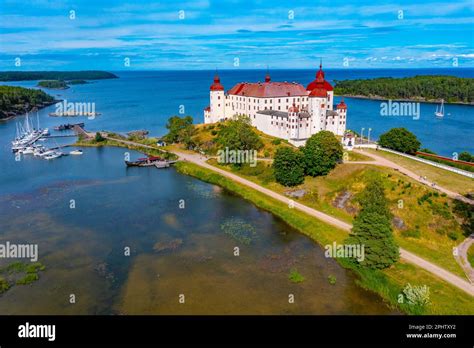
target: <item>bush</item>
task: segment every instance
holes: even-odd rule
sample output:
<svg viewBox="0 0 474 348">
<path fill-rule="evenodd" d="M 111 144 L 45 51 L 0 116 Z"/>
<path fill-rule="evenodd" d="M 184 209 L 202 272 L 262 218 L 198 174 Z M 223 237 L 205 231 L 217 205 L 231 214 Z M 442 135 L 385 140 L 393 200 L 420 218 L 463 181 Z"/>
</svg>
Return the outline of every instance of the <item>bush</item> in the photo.
<svg viewBox="0 0 474 348">
<path fill-rule="evenodd" d="M 279 138 L 272 140 L 271 144 L 272 143 L 274 145 L 280 145 L 281 143 L 281 139 L 277 139 Z"/>
<path fill-rule="evenodd" d="M 393 128 L 380 136 L 378 144 L 383 147 L 404 153 L 411 154 L 415 154 L 420 149 L 421 144 L 415 135 L 404 128 Z"/>
<path fill-rule="evenodd" d="M 96 132 L 95 139 L 96 142 L 101 142 L 105 141 L 105 139 L 101 134 L 100 132 Z"/>
<path fill-rule="evenodd" d="M 315 176 L 327 175 L 336 165 L 336 164 L 342 160 L 343 150 L 341 143 L 332 132 L 326 131 L 320 131 L 310 137 L 307 141 L 305 146 L 302 150 L 304 155 L 305 171 L 306 175 Z"/>
<path fill-rule="evenodd" d="M 295 186 L 300 184 L 304 182 L 304 172 L 303 155 L 298 151 L 288 147 L 282 147 L 277 149 L 274 160 L 273 165 L 274 173 L 276 181 L 281 184 L 285 186 Z"/>
<path fill-rule="evenodd" d="M 430 294 L 429 289 L 426 285 L 422 286 L 413 286 L 409 283 L 403 288 L 403 293 L 408 303 L 408 304 L 418 306 L 424 306 L 429 304 L 429 298 Z"/>
<path fill-rule="evenodd" d="M 295 269 L 290 271 L 289 280 L 294 283 L 300 283 L 304 281 L 306 279 Z"/>
</svg>

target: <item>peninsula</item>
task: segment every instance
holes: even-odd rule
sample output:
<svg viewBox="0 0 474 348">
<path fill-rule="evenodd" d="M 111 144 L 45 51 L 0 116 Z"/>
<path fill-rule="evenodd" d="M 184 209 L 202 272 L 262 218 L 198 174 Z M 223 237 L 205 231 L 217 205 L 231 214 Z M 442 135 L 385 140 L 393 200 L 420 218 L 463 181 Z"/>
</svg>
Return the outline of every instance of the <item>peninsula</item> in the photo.
<svg viewBox="0 0 474 348">
<path fill-rule="evenodd" d="M 95 80 L 106 79 L 119 78 L 116 75 L 109 72 L 101 71 L 96 71 L 92 70 L 88 71 L 83 71 L 8 71 L 0 72 L 0 81 L 16 81 L 39 80 Z"/>
</svg>

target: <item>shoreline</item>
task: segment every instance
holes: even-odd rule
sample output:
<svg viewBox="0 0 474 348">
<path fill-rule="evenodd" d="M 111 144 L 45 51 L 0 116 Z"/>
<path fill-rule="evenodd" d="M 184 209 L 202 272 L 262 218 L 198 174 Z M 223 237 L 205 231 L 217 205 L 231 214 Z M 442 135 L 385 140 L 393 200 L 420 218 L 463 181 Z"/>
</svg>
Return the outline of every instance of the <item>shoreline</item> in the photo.
<svg viewBox="0 0 474 348">
<path fill-rule="evenodd" d="M 63 100 L 55 100 L 51 102 L 42 103 L 45 104 L 40 107 L 36 106 L 35 106 L 31 108 L 28 112 L 28 113 L 32 112 L 33 109 L 36 108 L 39 110 L 55 104 L 62 101 Z M 13 119 L 19 116 L 25 115 L 26 113 L 27 112 L 23 112 L 19 113 L 15 113 L 15 114 L 4 118 L 0 118 L 0 122 L 8 121 Z"/>
<path fill-rule="evenodd" d="M 413 98 L 409 99 L 399 98 L 389 98 L 378 96 L 372 96 L 372 97 L 361 95 L 350 95 L 344 94 L 340 95 L 336 94 L 333 96 L 348 98 L 361 99 L 379 101 L 389 101 L 387 100 L 406 102 L 416 102 L 430 104 L 438 104 L 442 101 L 436 100 L 426 100 L 422 98 Z M 470 103 L 460 102 L 445 102 L 447 101 L 443 102 L 447 105 L 457 105 L 470 106 L 474 106 L 474 102 Z"/>
</svg>

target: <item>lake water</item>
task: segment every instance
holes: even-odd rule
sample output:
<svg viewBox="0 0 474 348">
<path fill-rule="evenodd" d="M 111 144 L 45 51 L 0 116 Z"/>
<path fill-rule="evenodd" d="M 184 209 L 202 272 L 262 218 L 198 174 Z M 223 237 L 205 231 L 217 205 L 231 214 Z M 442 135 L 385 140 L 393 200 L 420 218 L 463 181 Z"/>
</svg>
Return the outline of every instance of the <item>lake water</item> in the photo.
<svg viewBox="0 0 474 348">
<path fill-rule="evenodd" d="M 378 296 L 357 286 L 353 274 L 341 268 L 333 259 L 325 259 L 322 248 L 270 214 L 217 187 L 177 173 L 174 169 L 126 168 L 123 161 L 125 148 L 84 148 L 84 156 L 69 156 L 48 162 L 27 156 L 16 162 L 9 145 L 15 133 L 15 124 L 18 119 L 0 123 L 0 243 L 38 243 L 41 262 L 48 268 L 38 281 L 29 286 L 15 286 L 0 297 L 0 314 L 232 314 L 296 313 L 303 314 L 394 314 Z M 208 103 L 208 89 L 214 72 L 119 72 L 120 79 L 99 81 L 51 93 L 72 102 L 94 102 L 101 115 L 92 120 L 80 118 L 89 130 L 111 130 L 121 132 L 146 128 L 154 135 L 164 134 L 167 117 L 178 112 L 181 104 L 196 121 L 202 121 L 202 110 Z M 349 128 L 372 127 L 374 136 L 394 126 L 405 126 L 416 133 L 426 146 L 444 154 L 465 150 L 474 152 L 469 138 L 473 123 L 471 108 L 466 106 L 445 106 L 451 115 L 438 122 L 430 116 L 432 105 L 423 105 L 421 119 L 416 121 L 405 118 L 383 118 L 378 115 L 379 102 L 349 99 Z M 226 89 L 239 80 L 250 81 L 264 78 L 261 71 L 222 71 L 221 76 Z M 393 75 L 394 71 L 326 71 L 326 77 L 335 79 Z M 274 80 L 295 80 L 306 84 L 313 79 L 315 71 L 280 71 L 271 72 Z M 223 225 L 255 231 L 255 238 L 248 246 L 226 234 Z M 41 126 L 50 128 L 61 123 L 74 122 L 79 119 L 52 118 L 46 114 L 55 110 L 52 106 L 39 111 Z M 297 284 L 288 281 L 289 272 L 295 269 L 305 277 L 305 282 Z M 71 138 L 49 140 L 52 145 L 71 142 Z M 37 82 L 29 81 L 8 84 L 33 87 Z M 288 294 L 295 295 L 295 304 L 288 304 Z M 455 70 L 467 76 L 472 76 L 472 70 Z M 240 246 L 240 256 L 233 256 L 234 246 Z M 337 277 L 336 285 L 329 284 L 329 275 Z M 76 304 L 69 304 L 70 294 L 76 295 Z M 178 302 L 179 294 L 185 295 L 185 305 Z M 179 200 L 185 200 L 185 209 L 179 209 Z M 131 256 L 123 255 L 126 247 L 131 248 Z M 397 77 L 416 73 L 399 71 Z M 6 265 L 6 260 L 0 260 L 0 267 Z M 76 208 L 70 208 L 72 199 Z M 140 154 L 132 152 L 134 158 Z"/>
</svg>

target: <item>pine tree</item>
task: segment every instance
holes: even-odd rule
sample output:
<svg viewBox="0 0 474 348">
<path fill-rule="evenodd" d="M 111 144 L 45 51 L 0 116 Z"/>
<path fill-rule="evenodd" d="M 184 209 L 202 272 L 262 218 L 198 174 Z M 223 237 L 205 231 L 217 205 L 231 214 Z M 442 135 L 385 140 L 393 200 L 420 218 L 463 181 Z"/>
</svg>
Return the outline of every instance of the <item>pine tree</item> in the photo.
<svg viewBox="0 0 474 348">
<path fill-rule="evenodd" d="M 389 267 L 399 260 L 399 251 L 394 239 L 391 223 L 392 216 L 388 206 L 388 201 L 385 196 L 382 183 L 378 180 L 372 180 L 366 187 L 362 193 L 359 201 L 362 207 L 358 215 L 355 217 L 350 237 L 346 240 L 346 244 L 364 245 L 364 260 L 358 263 L 364 268 L 377 269 L 383 269 Z"/>
</svg>

